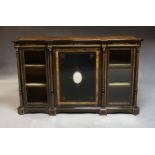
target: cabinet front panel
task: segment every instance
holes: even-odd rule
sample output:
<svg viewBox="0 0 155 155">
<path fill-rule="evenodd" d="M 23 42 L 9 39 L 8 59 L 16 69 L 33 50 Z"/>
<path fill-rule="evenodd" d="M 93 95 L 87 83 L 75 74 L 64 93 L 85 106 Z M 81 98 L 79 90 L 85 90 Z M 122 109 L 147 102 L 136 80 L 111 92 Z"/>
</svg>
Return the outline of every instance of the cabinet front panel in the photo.
<svg viewBox="0 0 155 155">
<path fill-rule="evenodd" d="M 98 87 L 99 77 L 99 50 L 97 49 L 57 49 L 56 52 L 56 67 L 57 87 L 57 103 L 60 104 L 64 104 L 68 105 L 73 104 L 92 104 L 97 105 L 98 103 L 98 96 L 99 92 Z"/>
</svg>

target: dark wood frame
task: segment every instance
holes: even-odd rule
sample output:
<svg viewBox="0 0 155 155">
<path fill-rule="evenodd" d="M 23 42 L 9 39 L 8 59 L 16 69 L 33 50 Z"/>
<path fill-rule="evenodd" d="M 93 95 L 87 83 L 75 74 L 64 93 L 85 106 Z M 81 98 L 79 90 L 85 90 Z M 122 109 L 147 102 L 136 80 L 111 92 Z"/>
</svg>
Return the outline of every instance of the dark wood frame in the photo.
<svg viewBox="0 0 155 155">
<path fill-rule="evenodd" d="M 20 38 L 15 41 L 14 44 L 17 49 L 16 55 L 17 59 L 18 76 L 19 82 L 20 105 L 18 109 L 18 114 L 31 113 L 37 113 L 35 112 L 47 113 L 51 115 L 55 115 L 56 113 L 65 112 L 81 112 L 79 113 L 87 112 L 98 113 L 104 115 L 110 113 L 117 113 L 119 112 L 137 114 L 139 113 L 139 109 L 137 105 L 137 89 L 138 77 L 139 49 L 142 40 L 138 38 L 130 36 L 111 36 L 109 37 L 44 37 Z M 98 76 L 99 82 L 98 89 L 99 91 L 97 92 L 99 100 L 97 105 L 91 105 L 93 104 L 81 106 L 75 104 L 69 106 L 61 105 L 57 104 L 57 80 L 58 82 L 57 76 L 56 61 L 55 57 L 56 57 L 57 50 L 62 48 L 66 48 L 67 49 L 71 48 L 78 49 L 98 49 L 99 56 L 99 60 L 97 60 L 99 65 L 98 73 L 99 77 Z M 117 49 L 121 48 L 125 49 L 126 48 L 131 50 L 132 56 L 132 85 L 131 90 L 132 88 L 131 105 L 107 105 L 107 84 L 108 60 L 108 54 L 110 48 L 117 48 Z M 28 50 L 44 50 L 46 54 L 46 68 L 47 90 L 47 96 L 48 100 L 47 104 L 39 104 L 31 105 L 27 104 L 26 95 L 26 85 L 25 87 L 26 81 L 25 82 L 24 64 L 23 53 L 25 49 Z"/>
</svg>

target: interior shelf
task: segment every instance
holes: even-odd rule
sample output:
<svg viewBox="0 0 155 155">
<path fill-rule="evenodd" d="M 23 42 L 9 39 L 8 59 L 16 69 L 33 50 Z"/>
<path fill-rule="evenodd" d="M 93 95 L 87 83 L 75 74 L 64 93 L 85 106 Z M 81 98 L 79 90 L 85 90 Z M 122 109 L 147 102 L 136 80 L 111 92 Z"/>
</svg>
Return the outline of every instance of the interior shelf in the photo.
<svg viewBox="0 0 155 155">
<path fill-rule="evenodd" d="M 113 102 L 109 102 L 108 105 L 111 106 L 119 106 L 117 105 L 122 106 L 127 106 L 131 103 L 126 101 L 121 102 L 120 100 L 120 102 L 114 101 Z"/>
<path fill-rule="evenodd" d="M 25 64 L 24 67 L 29 68 L 45 68 L 47 66 L 43 64 Z"/>
<path fill-rule="evenodd" d="M 109 64 L 109 67 L 112 68 L 131 68 L 131 64 Z"/>
<path fill-rule="evenodd" d="M 26 87 L 46 87 L 48 85 L 45 83 L 26 83 Z"/>
<path fill-rule="evenodd" d="M 127 87 L 131 86 L 131 83 L 125 82 L 111 82 L 113 83 L 108 83 L 108 86 L 113 87 Z"/>
</svg>

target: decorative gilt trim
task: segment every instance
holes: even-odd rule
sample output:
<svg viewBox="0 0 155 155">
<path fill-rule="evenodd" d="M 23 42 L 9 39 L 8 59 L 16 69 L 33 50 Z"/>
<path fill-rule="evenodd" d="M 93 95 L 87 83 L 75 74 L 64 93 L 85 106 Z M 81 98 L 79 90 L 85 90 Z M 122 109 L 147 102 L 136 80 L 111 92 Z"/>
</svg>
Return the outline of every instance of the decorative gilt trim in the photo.
<svg viewBox="0 0 155 155">
<path fill-rule="evenodd" d="M 99 50 L 100 49 L 96 50 L 96 104 L 98 104 L 99 100 Z"/>
<path fill-rule="evenodd" d="M 140 47 L 140 45 L 138 44 L 125 44 L 121 43 L 123 44 L 119 44 L 113 43 L 115 44 L 108 44 L 107 47 Z"/>
<path fill-rule="evenodd" d="M 46 45 L 15 45 L 15 48 L 46 48 Z"/>
<path fill-rule="evenodd" d="M 56 93 L 57 97 L 56 96 L 57 99 L 57 104 L 59 104 L 60 100 L 60 92 L 59 88 L 60 90 L 59 79 L 60 81 L 59 74 L 59 52 L 58 54 L 59 50 L 57 48 L 55 52 L 57 53 L 55 53 L 56 59 L 56 78 L 57 76 L 56 81 L 56 88 L 57 86 L 56 90 L 57 94 Z"/>
<path fill-rule="evenodd" d="M 104 55 L 105 53 L 106 47 L 107 46 L 102 44 L 101 48 L 102 46 L 102 51 Z"/>
<path fill-rule="evenodd" d="M 48 46 L 48 49 L 49 53 L 52 52 L 53 48 L 53 46 Z"/>
<path fill-rule="evenodd" d="M 70 44 L 66 45 L 54 45 L 51 47 L 58 47 L 56 48 L 61 47 L 74 47 L 72 48 L 79 47 L 100 47 L 100 44 L 89 44 L 91 45 L 85 44 Z"/>
</svg>

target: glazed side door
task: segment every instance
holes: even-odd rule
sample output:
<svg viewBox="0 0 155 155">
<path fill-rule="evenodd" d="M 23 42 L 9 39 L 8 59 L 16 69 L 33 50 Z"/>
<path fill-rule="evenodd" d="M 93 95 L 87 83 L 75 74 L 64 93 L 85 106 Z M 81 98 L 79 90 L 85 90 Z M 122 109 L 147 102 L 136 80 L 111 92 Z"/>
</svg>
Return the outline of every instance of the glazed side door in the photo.
<svg viewBox="0 0 155 155">
<path fill-rule="evenodd" d="M 134 68 L 135 64 L 134 60 L 135 52 L 135 48 L 130 48 L 122 47 L 116 48 L 110 47 L 112 48 L 108 48 L 107 53 L 107 60 L 108 58 L 107 65 L 107 106 L 131 106 L 133 102 L 134 84 Z"/>
<path fill-rule="evenodd" d="M 24 101 L 25 106 L 30 107 L 47 107 L 49 103 L 48 94 L 48 73 L 47 50 L 44 48 L 22 48 L 21 51 L 22 72 L 22 76 L 23 82 L 22 82 L 24 93 Z"/>
</svg>

